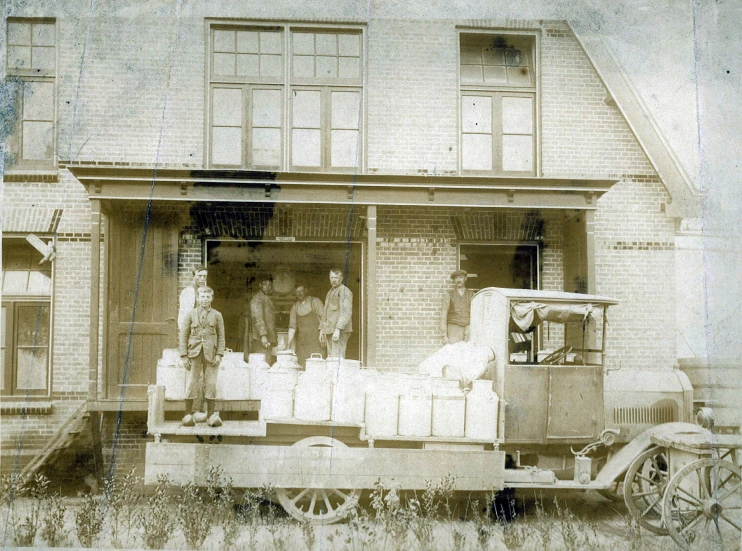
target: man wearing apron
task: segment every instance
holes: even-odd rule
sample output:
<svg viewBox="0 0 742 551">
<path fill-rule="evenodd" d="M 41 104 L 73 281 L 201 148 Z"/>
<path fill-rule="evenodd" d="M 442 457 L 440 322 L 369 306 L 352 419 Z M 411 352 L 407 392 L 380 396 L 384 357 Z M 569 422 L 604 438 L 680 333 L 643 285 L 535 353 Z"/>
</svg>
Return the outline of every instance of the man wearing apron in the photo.
<svg viewBox="0 0 742 551">
<path fill-rule="evenodd" d="M 318 338 L 320 323 L 323 312 L 323 304 L 320 299 L 308 295 L 305 284 L 300 283 L 295 286 L 295 293 L 297 300 L 291 307 L 290 314 L 288 337 L 288 346 L 294 348 L 300 365 L 305 368 L 305 360 L 315 353 L 322 354 L 322 347 Z"/>
</svg>

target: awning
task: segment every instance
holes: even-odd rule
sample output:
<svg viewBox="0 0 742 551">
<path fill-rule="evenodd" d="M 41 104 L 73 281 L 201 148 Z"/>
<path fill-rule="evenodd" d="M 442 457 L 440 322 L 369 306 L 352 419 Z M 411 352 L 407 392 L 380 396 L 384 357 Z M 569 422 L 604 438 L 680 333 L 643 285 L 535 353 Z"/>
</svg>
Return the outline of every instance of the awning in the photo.
<svg viewBox="0 0 742 551">
<path fill-rule="evenodd" d="M 525 302 L 511 304 L 511 315 L 513 320 L 520 329 L 525 332 L 545 321 L 553 322 L 562 324 L 570 322 L 583 322 L 590 321 L 593 317 L 593 311 L 601 306 L 597 305 L 587 304 L 572 305 L 562 304 L 551 304 L 532 302 Z"/>
</svg>

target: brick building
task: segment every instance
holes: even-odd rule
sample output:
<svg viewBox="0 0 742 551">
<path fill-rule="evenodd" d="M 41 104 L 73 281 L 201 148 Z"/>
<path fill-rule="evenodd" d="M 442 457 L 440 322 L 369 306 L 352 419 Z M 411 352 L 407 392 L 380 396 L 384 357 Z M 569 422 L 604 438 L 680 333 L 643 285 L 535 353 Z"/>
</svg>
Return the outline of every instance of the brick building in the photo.
<svg viewBox="0 0 742 551">
<path fill-rule="evenodd" d="M 89 410 L 108 464 L 114 455 L 121 466 L 142 460 L 147 391 L 163 348 L 175 347 L 177 296 L 197 264 L 208 263 L 218 309 L 225 314 L 229 348 L 242 349 L 243 308 L 256 277 L 264 273 L 306 281 L 314 294 L 324 298 L 329 267 L 343 265 L 355 298 L 350 356 L 381 369 L 410 370 L 440 345 L 439 303 L 454 268 L 471 271 L 470 287 L 507 286 L 599 293 L 621 301 L 612 311 L 610 360 L 615 366 L 672 367 L 676 362 L 675 249 L 677 220 L 698 215 L 693 188 L 650 124 L 600 41 L 579 34 L 565 21 L 497 20 L 489 13 L 407 19 L 392 6 L 369 11 L 365 5 L 340 4 L 319 14 L 308 5 L 282 1 L 251 8 L 249 3 L 174 3 L 157 10 L 106 2 L 91 10 L 79 0 L 62 0 L 45 6 L 16 4 L 8 13 L 2 59 L 6 74 L 3 99 L 7 125 L 3 212 L 3 331 L 2 470 L 16 469 L 36 456 L 74 415 Z M 55 247 L 56 258 L 39 265 L 42 254 L 25 240 L 30 233 Z M 285 316 L 290 294 L 276 299 Z"/>
</svg>

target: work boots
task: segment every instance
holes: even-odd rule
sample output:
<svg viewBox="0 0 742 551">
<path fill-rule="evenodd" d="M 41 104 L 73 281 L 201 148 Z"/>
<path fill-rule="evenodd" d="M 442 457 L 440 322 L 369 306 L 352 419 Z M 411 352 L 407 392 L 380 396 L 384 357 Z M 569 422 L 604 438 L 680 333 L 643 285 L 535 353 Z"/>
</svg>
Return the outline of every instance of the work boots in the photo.
<svg viewBox="0 0 742 551">
<path fill-rule="evenodd" d="M 219 427 L 222 425 L 222 421 L 219 415 L 219 412 L 214 412 L 214 400 L 210 400 L 206 399 L 207 411 L 207 418 L 208 416 L 207 424 L 212 427 Z"/>
<path fill-rule="evenodd" d="M 195 426 L 195 422 L 194 417 L 192 414 L 193 400 L 191 399 L 185 399 L 185 414 L 181 421 L 181 425 L 185 427 L 191 427 Z"/>
</svg>

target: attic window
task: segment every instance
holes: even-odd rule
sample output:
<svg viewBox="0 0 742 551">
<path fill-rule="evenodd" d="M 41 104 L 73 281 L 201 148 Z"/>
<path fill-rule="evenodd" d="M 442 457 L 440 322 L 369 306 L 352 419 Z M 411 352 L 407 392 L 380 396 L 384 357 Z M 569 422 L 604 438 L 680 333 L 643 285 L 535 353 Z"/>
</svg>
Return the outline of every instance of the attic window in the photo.
<svg viewBox="0 0 742 551">
<path fill-rule="evenodd" d="M 460 59 L 461 85 L 486 86 L 531 87 L 535 86 L 535 77 L 533 67 L 533 38 L 525 36 L 514 36 L 471 34 L 462 34 L 460 44 Z"/>
</svg>

